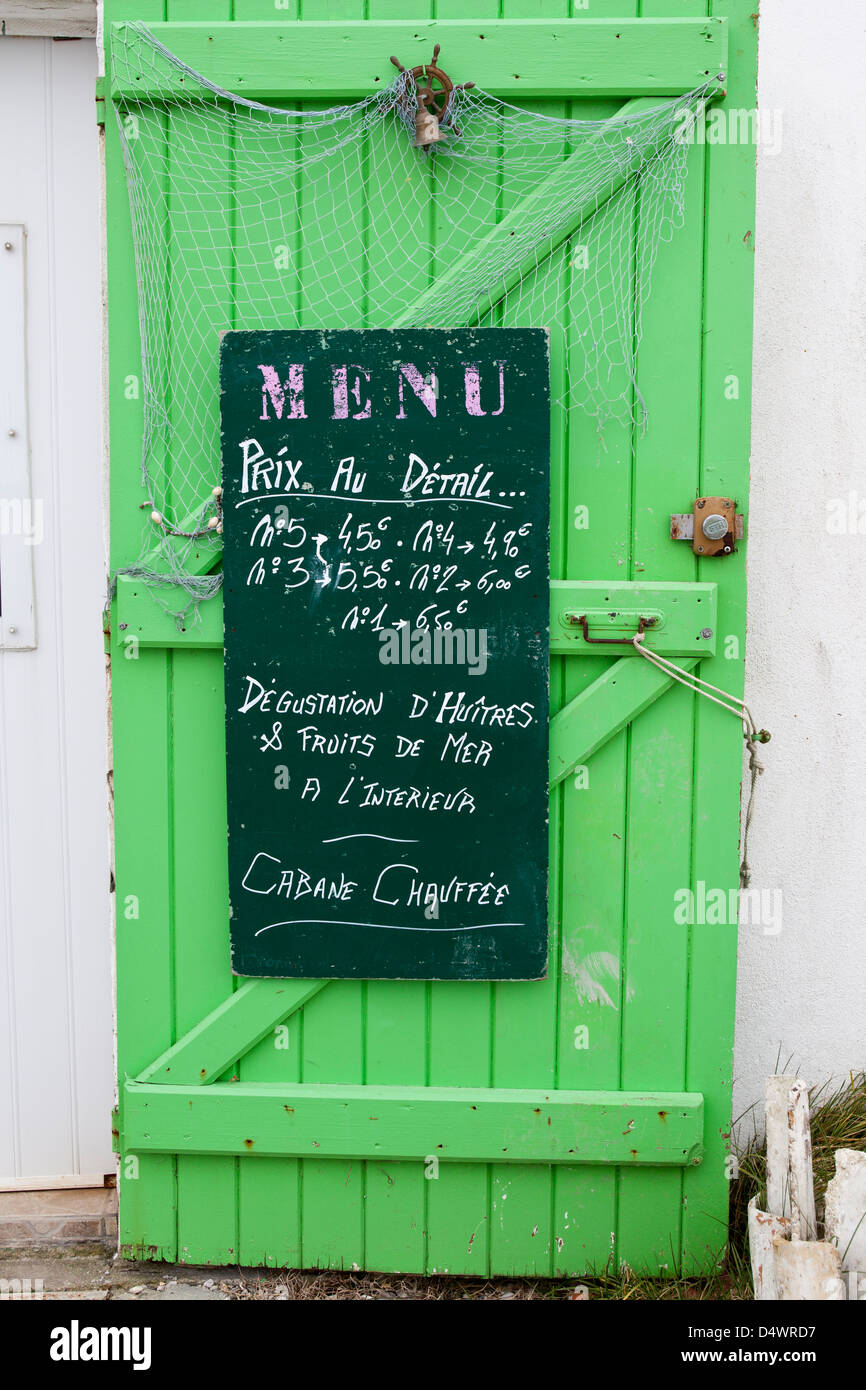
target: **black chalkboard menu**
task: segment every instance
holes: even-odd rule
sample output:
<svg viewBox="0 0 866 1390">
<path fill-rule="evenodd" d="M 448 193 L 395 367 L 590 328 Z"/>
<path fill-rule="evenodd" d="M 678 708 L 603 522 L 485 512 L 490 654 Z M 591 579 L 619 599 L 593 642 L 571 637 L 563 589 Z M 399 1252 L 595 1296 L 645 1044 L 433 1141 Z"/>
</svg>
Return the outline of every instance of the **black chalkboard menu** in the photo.
<svg viewBox="0 0 866 1390">
<path fill-rule="evenodd" d="M 233 971 L 246 976 L 425 979 L 539 979 L 547 972 L 549 526 L 549 357 L 545 329 L 493 329 L 228 332 L 220 339 L 229 877 Z"/>
</svg>

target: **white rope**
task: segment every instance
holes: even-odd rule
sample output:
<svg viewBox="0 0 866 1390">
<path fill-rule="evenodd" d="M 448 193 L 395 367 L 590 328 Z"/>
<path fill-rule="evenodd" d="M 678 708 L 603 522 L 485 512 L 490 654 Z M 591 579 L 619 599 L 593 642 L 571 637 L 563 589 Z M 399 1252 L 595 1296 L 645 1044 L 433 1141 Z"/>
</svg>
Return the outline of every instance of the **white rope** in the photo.
<svg viewBox="0 0 866 1390">
<path fill-rule="evenodd" d="M 701 695 L 737 716 L 742 722 L 746 746 L 749 752 L 750 789 L 743 831 L 742 854 L 740 870 L 740 883 L 742 888 L 748 888 L 751 878 L 751 872 L 748 860 L 748 838 L 752 821 L 757 778 L 765 771 L 757 756 L 757 744 L 769 742 L 770 734 L 764 729 L 758 729 L 756 722 L 744 700 L 739 699 L 728 692 L 688 672 L 658 653 L 649 651 L 644 645 L 645 632 L 636 633 L 632 640 L 635 651 L 669 677 L 696 694 Z"/>
<path fill-rule="evenodd" d="M 757 738 L 759 731 L 755 721 L 744 701 L 739 699 L 728 692 L 687 672 L 668 659 L 647 649 L 643 644 L 646 633 L 637 633 L 633 639 L 633 644 L 637 652 L 655 665 L 673 679 L 734 713 L 741 719 L 747 737 Z M 708 694 L 711 690 L 716 694 Z"/>
</svg>

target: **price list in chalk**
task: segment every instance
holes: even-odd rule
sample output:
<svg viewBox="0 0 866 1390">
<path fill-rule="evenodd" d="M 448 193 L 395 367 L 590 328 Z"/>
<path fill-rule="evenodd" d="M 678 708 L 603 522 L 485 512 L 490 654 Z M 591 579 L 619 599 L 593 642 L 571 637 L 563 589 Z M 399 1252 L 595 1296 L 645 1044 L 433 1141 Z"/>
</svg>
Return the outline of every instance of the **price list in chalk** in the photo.
<svg viewBox="0 0 866 1390">
<path fill-rule="evenodd" d="M 236 974 L 298 978 L 539 979 L 547 972 L 547 866 L 549 530 L 549 364 L 544 329 L 495 329 L 233 332 L 222 335 L 220 354 L 223 482 L 228 829 L 232 964 Z"/>
</svg>

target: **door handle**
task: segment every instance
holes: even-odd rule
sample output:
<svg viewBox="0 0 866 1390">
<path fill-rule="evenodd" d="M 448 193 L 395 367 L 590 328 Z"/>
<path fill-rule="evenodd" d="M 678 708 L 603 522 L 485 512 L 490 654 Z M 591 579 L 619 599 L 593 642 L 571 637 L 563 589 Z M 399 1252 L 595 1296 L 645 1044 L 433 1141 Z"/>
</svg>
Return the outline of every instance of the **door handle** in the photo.
<svg viewBox="0 0 866 1390">
<path fill-rule="evenodd" d="M 589 644 L 607 645 L 616 644 L 632 645 L 634 635 L 639 635 L 657 623 L 658 619 L 654 617 L 640 617 L 636 633 L 625 637 L 606 638 L 590 637 L 588 629 L 589 625 L 588 616 L 584 615 L 569 615 L 569 622 L 575 625 L 581 625 L 584 639 Z"/>
</svg>

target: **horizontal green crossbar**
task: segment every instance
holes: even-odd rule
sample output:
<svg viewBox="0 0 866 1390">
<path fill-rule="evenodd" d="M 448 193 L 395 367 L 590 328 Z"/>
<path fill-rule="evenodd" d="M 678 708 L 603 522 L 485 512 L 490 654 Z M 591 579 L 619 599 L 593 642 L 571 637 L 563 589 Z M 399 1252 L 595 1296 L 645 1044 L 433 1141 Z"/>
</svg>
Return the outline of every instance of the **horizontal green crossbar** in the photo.
<svg viewBox="0 0 866 1390">
<path fill-rule="evenodd" d="M 640 617 L 655 620 L 646 630 L 645 645 L 651 650 L 668 657 L 708 657 L 715 654 L 717 626 L 717 584 L 701 583 L 583 580 L 552 580 L 550 586 L 550 651 L 558 655 L 635 655 L 630 645 L 595 645 L 593 639 L 629 638 L 635 634 Z M 586 615 L 589 642 L 585 641 L 583 627 L 575 619 Z"/>
<path fill-rule="evenodd" d="M 559 1163 L 591 1163 L 683 1166 L 700 1162 L 703 1133 L 703 1102 L 701 1094 L 679 1092 L 668 1093 L 555 1091 L 426 1087 L 247 1083 L 219 1084 L 204 1087 L 151 1085 L 126 1082 L 121 1107 L 121 1147 L 123 1152 L 395 1159 Z"/>
<path fill-rule="evenodd" d="M 647 648 L 669 657 L 706 657 L 715 654 L 716 628 L 716 587 L 715 583 L 552 581 L 550 591 L 550 650 L 553 655 L 635 655 L 630 646 L 597 646 L 585 642 L 581 626 L 569 618 L 589 614 L 589 637 L 627 637 L 636 630 L 638 617 L 658 616 L 657 626 L 647 631 Z M 123 651 L 133 637 L 142 647 L 223 648 L 223 609 L 221 593 L 199 605 L 199 617 L 180 630 L 173 617 L 157 605 L 141 581 L 121 576 L 118 581 L 117 631 L 115 644 Z"/>
<path fill-rule="evenodd" d="M 540 97 L 676 95 L 691 90 L 727 67 L 727 20 L 718 18 L 513 20 L 332 21 L 153 23 L 149 27 L 154 36 L 185 63 L 220 88 L 251 99 L 321 98 L 343 100 L 364 97 L 387 86 L 396 73 L 388 58 L 394 53 L 407 68 L 431 61 L 434 43 L 441 43 L 446 70 L 455 82 L 472 80 L 487 91 L 519 100 Z M 195 95 L 181 73 L 154 75 L 150 63 L 139 73 L 112 82 L 112 95 L 130 99 Z M 112 24 L 112 37 L 125 26 Z"/>
</svg>

